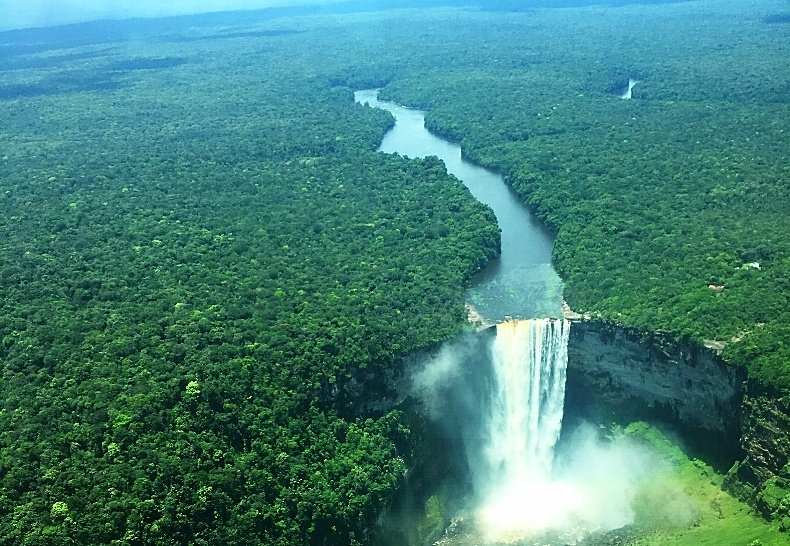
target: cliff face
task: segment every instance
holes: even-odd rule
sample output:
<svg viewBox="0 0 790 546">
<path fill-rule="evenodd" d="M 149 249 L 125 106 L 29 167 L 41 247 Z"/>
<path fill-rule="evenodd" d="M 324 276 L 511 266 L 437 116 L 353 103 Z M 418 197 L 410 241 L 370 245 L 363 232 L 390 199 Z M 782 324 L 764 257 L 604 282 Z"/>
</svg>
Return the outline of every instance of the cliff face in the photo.
<svg viewBox="0 0 790 546">
<path fill-rule="evenodd" d="M 612 420 L 626 422 L 641 419 L 663 422 L 678 432 L 691 450 L 725 470 L 742 455 L 740 445 L 744 374 L 741 370 L 727 365 L 713 352 L 706 349 L 672 343 L 661 334 L 645 335 L 619 327 L 592 321 L 574 323 L 569 343 L 568 383 L 566 399 L 566 414 L 570 419 L 587 419 L 594 422 Z"/>
<path fill-rule="evenodd" d="M 790 395 L 786 394 L 782 396 L 777 393 L 772 394 L 750 386 L 744 401 L 743 445 L 747 456 L 741 468 L 749 467 L 755 483 L 764 482 L 778 474 L 787 464 L 790 458 Z M 744 473 L 745 478 L 750 476 Z"/>
<path fill-rule="evenodd" d="M 592 423 L 629 422 L 641 419 L 668 425 L 694 456 L 700 457 L 725 472 L 732 467 L 724 483 L 728 490 L 756 507 L 765 517 L 777 519 L 790 531 L 790 394 L 769 390 L 748 382 L 742 369 L 727 365 L 711 350 L 691 345 L 676 344 L 661 334 L 648 334 L 594 321 L 583 321 L 572 324 L 568 349 L 568 367 L 564 430 L 572 430 L 574 422 L 585 420 Z M 417 401 L 411 379 L 428 361 L 441 359 L 442 350 L 462 356 L 456 373 L 446 385 L 436 382 L 434 396 L 445 401 L 445 413 L 461 421 L 475 418 L 466 396 L 454 401 L 445 391 L 461 380 L 470 385 L 485 385 L 489 343 L 496 330 L 490 328 L 411 355 L 386 373 L 363 372 L 323 395 L 351 413 L 376 413 L 398 406 L 409 420 L 408 425 L 415 433 L 408 486 L 399 502 L 420 507 L 429 493 L 441 490 L 449 498 L 463 498 L 467 487 L 463 478 L 466 472 L 461 441 L 453 435 L 454 424 L 429 420 L 424 402 Z M 459 477 L 449 490 L 445 480 L 449 476 Z M 389 514 L 400 522 L 401 514 Z"/>
<path fill-rule="evenodd" d="M 716 465 L 723 471 L 732 468 L 725 481 L 726 488 L 758 509 L 766 518 L 780 520 L 782 527 L 790 531 L 790 393 L 775 391 L 747 381 L 743 370 L 726 365 L 712 350 L 673 343 L 660 334 L 645 335 L 620 327 L 593 321 L 586 321 L 573 324 L 569 345 L 568 381 L 566 399 L 566 415 L 569 421 L 584 419 L 594 422 L 647 420 L 664 422 L 679 433 L 682 441 L 697 455 Z"/>
<path fill-rule="evenodd" d="M 743 405 L 743 426 L 742 445 L 746 455 L 742 462 L 735 466 L 726 481 L 727 488 L 737 495 L 753 504 L 765 517 L 779 519 L 786 530 L 790 530 L 790 394 L 770 390 L 749 383 Z"/>
</svg>

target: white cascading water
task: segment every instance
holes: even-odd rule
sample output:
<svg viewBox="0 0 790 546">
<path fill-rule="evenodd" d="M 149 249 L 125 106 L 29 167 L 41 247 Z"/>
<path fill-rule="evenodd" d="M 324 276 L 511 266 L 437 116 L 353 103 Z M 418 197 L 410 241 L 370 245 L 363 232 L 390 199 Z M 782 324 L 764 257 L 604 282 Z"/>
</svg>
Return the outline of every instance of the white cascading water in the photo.
<svg viewBox="0 0 790 546">
<path fill-rule="evenodd" d="M 490 413 L 486 424 L 484 457 L 485 471 L 479 474 L 478 492 L 482 494 L 483 502 L 479 516 L 489 540 L 500 541 L 561 525 L 573 507 L 576 495 L 571 488 L 559 482 L 553 482 L 551 476 L 555 445 L 560 433 L 562 424 L 567 362 L 567 347 L 570 322 L 565 320 L 532 319 L 511 321 L 497 325 L 497 333 L 491 349 L 494 380 L 491 395 Z"/>
<path fill-rule="evenodd" d="M 632 78 L 629 79 L 629 80 L 627 89 L 625 91 L 621 96 L 622 99 L 628 100 L 632 98 L 632 92 L 633 88 L 639 81 Z"/>
</svg>

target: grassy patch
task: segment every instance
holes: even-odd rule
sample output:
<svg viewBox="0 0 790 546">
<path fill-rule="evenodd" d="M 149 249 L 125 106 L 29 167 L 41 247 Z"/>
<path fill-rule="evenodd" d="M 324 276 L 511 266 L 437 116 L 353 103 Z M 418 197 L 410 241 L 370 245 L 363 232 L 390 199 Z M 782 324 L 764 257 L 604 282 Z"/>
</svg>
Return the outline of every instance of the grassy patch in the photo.
<svg viewBox="0 0 790 546">
<path fill-rule="evenodd" d="M 674 444 L 658 430 L 644 423 L 635 423 L 626 428 L 625 434 L 650 446 L 667 465 L 667 471 L 641 488 L 634 501 L 637 524 L 644 528 L 654 530 L 650 534 L 634 543 L 640 545 L 681 545 L 685 546 L 716 545 L 724 546 L 747 545 L 779 546 L 788 544 L 790 537 L 778 531 L 778 525 L 769 523 L 755 515 L 750 508 L 721 489 L 723 477 L 702 461 L 688 458 L 678 446 Z"/>
</svg>

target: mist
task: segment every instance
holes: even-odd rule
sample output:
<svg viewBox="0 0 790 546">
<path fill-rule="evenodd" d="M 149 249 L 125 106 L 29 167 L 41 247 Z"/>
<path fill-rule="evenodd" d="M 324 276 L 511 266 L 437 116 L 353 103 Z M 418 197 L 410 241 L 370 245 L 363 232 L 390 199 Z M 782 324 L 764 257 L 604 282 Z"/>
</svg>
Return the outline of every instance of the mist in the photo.
<svg viewBox="0 0 790 546">
<path fill-rule="evenodd" d="M 455 387 L 462 382 L 461 374 L 466 367 L 465 365 L 479 350 L 479 339 L 475 336 L 467 335 L 442 345 L 437 353 L 425 361 L 420 369 L 413 375 L 411 390 L 422 402 L 432 420 L 447 423 L 453 414 L 452 407 L 459 404 L 468 405 L 473 403 L 474 394 L 465 389 L 460 390 Z"/>
<path fill-rule="evenodd" d="M 505 480 L 497 480 L 491 472 L 491 449 L 496 445 L 488 431 L 491 405 L 490 392 L 496 384 L 496 374 L 491 371 L 492 350 L 497 351 L 496 337 L 482 333 L 467 335 L 445 344 L 413 375 L 412 394 L 420 399 L 429 416 L 450 440 L 443 445 L 456 447 L 466 464 L 457 466 L 463 475 L 448 478 L 471 485 L 465 501 L 456 503 L 471 540 L 480 540 L 490 544 L 502 544 L 528 537 L 546 544 L 575 542 L 593 533 L 614 530 L 633 523 L 638 515 L 638 507 L 657 483 L 665 485 L 671 473 L 670 466 L 646 445 L 626 435 L 608 437 L 605 430 L 591 424 L 582 424 L 562 434 L 562 440 L 555 448 L 550 471 L 505 472 Z M 680 490 L 672 492 L 672 502 L 651 508 L 651 518 L 661 517 L 654 512 L 664 510 L 666 520 L 674 522 L 693 521 L 697 514 L 691 503 Z"/>
<path fill-rule="evenodd" d="M 276 7 L 338 3 L 343 0 L 174 0 L 167 2 L 151 0 L 9 0 L 0 2 L 0 30 L 36 27 L 45 27 L 101 19 L 124 19 L 136 17 L 160 17 L 222 11 L 249 10 Z"/>
<path fill-rule="evenodd" d="M 635 518 L 634 504 L 640 490 L 665 476 L 669 469 L 649 448 L 626 437 L 601 439 L 597 428 L 589 424 L 583 424 L 574 431 L 555 460 L 555 470 L 549 478 L 510 484 L 504 489 L 484 491 L 477 509 L 477 524 L 486 541 L 498 543 L 531 536 L 556 536 L 565 541 L 575 542 L 594 532 L 607 531 L 620 528 L 633 523 Z M 687 519 L 678 514 L 676 520 Z"/>
</svg>

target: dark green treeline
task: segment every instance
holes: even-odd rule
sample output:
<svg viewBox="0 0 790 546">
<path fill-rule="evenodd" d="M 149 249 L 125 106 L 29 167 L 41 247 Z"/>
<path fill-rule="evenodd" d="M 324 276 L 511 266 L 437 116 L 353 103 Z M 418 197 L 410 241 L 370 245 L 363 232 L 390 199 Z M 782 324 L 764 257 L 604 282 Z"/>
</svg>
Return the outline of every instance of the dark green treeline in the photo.
<svg viewBox="0 0 790 546">
<path fill-rule="evenodd" d="M 4 35 L 0 68 L 0 364 L 0 544 L 364 544 L 366 530 L 387 503 L 410 461 L 410 435 L 397 413 L 354 414 L 351 394 L 363 374 L 392 367 L 402 353 L 445 339 L 464 328 L 463 285 L 497 250 L 493 216 L 435 161 L 382 156 L 373 151 L 392 121 L 389 115 L 354 105 L 350 89 L 385 85 L 386 96 L 429 109 L 429 127 L 461 142 L 469 156 L 499 169 L 541 217 L 559 232 L 554 256 L 572 306 L 630 326 L 671 330 L 677 337 L 728 342 L 727 356 L 769 387 L 787 387 L 788 202 L 787 193 L 788 26 L 770 22 L 781 2 L 743 8 L 736 2 L 716 2 L 715 16 L 689 5 L 502 13 L 444 10 L 280 19 L 184 19 L 172 25 L 89 25 Z M 629 77 L 639 79 L 632 101 L 619 99 Z"/>
</svg>

